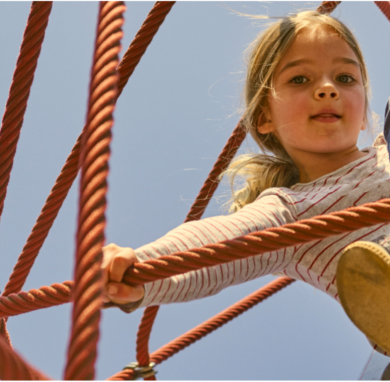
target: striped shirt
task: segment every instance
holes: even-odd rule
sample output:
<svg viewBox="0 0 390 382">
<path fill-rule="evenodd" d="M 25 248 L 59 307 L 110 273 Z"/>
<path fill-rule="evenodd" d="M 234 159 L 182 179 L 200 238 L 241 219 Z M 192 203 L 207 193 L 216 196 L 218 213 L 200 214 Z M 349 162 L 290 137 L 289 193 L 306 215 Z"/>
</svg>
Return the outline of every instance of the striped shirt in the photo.
<svg viewBox="0 0 390 382">
<path fill-rule="evenodd" d="M 252 232 L 280 226 L 319 215 L 337 211 L 388 197 L 390 186 L 390 165 L 385 141 L 382 134 L 375 141 L 373 147 L 362 150 L 367 155 L 333 172 L 306 184 L 298 183 L 289 188 L 270 188 L 261 193 L 257 200 L 231 215 L 213 217 L 182 224 L 154 242 L 138 248 L 135 252 L 140 261 L 144 261 L 162 256 L 221 241 L 233 239 Z M 337 263 L 342 250 L 351 243 L 358 240 L 372 240 L 387 233 L 390 229 L 385 223 L 374 226 L 312 242 L 219 265 L 145 284 L 145 296 L 141 306 L 146 306 L 176 302 L 181 302 L 210 296 L 231 285 L 242 283 L 264 275 L 275 274 L 288 276 L 308 283 L 337 299 L 337 286 L 335 282 L 335 275 Z"/>
</svg>

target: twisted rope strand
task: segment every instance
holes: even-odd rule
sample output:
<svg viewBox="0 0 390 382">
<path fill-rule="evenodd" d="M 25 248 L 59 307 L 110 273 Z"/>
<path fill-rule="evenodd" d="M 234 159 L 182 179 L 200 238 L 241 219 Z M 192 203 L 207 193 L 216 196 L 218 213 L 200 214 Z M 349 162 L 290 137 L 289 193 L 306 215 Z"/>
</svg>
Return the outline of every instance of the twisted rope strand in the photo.
<svg viewBox="0 0 390 382">
<path fill-rule="evenodd" d="M 340 1 L 323 1 L 319 7 L 317 9 L 318 12 L 323 13 L 330 13 L 342 2 Z"/>
<path fill-rule="evenodd" d="M 13 293 L 7 296 L 0 297 L 0 317 L 7 317 L 21 314 L 36 310 L 66 303 L 70 301 L 74 283 L 71 281 L 66 281 L 61 284 L 56 283 L 49 286 L 44 286 L 38 289 L 32 289 L 27 292 L 22 291 L 16 294 Z"/>
<path fill-rule="evenodd" d="M 118 68 L 120 78 L 118 82 L 118 97 L 122 93 L 123 89 L 127 83 L 135 68 L 138 64 L 143 55 L 168 14 L 175 3 L 175 1 L 157 1 L 153 7 L 124 55 Z"/>
<path fill-rule="evenodd" d="M 106 379 L 107 380 L 117 381 L 128 380 L 135 380 L 135 374 L 133 370 L 129 369 L 125 369 Z"/>
<path fill-rule="evenodd" d="M 231 306 L 218 314 L 173 340 L 156 351 L 151 354 L 150 359 L 154 363 L 159 364 L 191 344 L 199 340 L 238 316 L 251 308 L 266 299 L 295 281 L 287 277 L 280 277 L 241 300 Z M 133 374 L 126 369 L 108 378 L 108 380 L 129 380 L 133 379 Z M 144 315 L 143 322 L 153 317 Z"/>
<path fill-rule="evenodd" d="M 31 88 L 47 25 L 52 6 L 52 2 L 33 2 L 24 33 L 20 51 L 12 81 L 0 131 L 0 218 L 2 213 L 8 185 L 15 155 L 18 141 Z"/>
<path fill-rule="evenodd" d="M 50 380 L 47 376 L 27 363 L 20 355 L 13 350 L 11 348 L 4 339 L 0 336 L 0 380 Z"/>
<path fill-rule="evenodd" d="M 192 329 L 170 342 L 151 354 L 151 361 L 158 364 L 202 338 L 235 318 L 251 308 L 279 291 L 295 281 L 288 277 L 280 277 L 241 300 L 231 306 L 218 314 Z"/>
<path fill-rule="evenodd" d="M 24 117 L 38 59 L 41 49 L 52 6 L 52 2 L 33 2 L 31 8 L 24 33 L 20 50 L 12 80 L 0 131 L 0 220 L 2 213 L 5 199 L 18 141 L 23 123 Z M 5 320 L 0 320 L 0 333 L 5 337 L 10 346 L 11 342 L 6 326 Z"/>
<path fill-rule="evenodd" d="M 199 220 L 203 214 L 207 206 L 218 186 L 220 182 L 219 177 L 223 171 L 227 168 L 233 158 L 236 154 L 246 136 L 245 128 L 242 125 L 240 120 L 232 133 L 209 174 L 188 213 L 185 222 Z"/>
<path fill-rule="evenodd" d="M 153 323 L 158 312 L 160 306 L 152 306 L 145 309 L 137 334 L 136 347 L 137 361 L 140 366 L 148 366 L 150 362 L 149 349 L 149 340 Z"/>
<path fill-rule="evenodd" d="M 4 289 L 3 296 L 19 292 L 22 288 L 40 250 L 59 211 L 78 172 L 79 166 L 78 167 L 80 149 L 81 135 L 80 135 L 56 181 L 35 224 L 19 257 L 11 275 Z"/>
<path fill-rule="evenodd" d="M 168 256 L 162 256 L 157 260 L 149 260 L 135 265 L 125 273 L 124 283 L 140 284 L 161 279 L 207 266 L 213 266 L 238 259 L 242 259 L 263 253 L 273 251 L 327 237 L 349 232 L 383 223 L 390 223 L 390 197 L 374 203 L 368 203 L 325 215 L 321 215 L 308 219 L 285 225 L 251 233 L 235 239 L 207 245 L 182 252 L 177 252 Z M 67 287 L 72 288 L 72 283 L 66 282 Z M 7 301 L 2 298 L 0 302 Z M 63 303 L 62 299 L 57 302 Z"/>
<path fill-rule="evenodd" d="M 380 9 L 389 21 L 390 21 L 390 1 L 375 1 L 375 3 Z"/>
<path fill-rule="evenodd" d="M 341 211 L 311 218 L 285 225 L 251 233 L 242 237 L 213 244 L 206 245 L 202 247 L 159 257 L 160 258 L 136 264 L 126 271 L 123 280 L 126 283 L 141 284 L 165 278 L 190 271 L 199 269 L 206 266 L 210 266 L 245 258 L 256 255 L 289 247 L 295 245 L 309 242 L 314 240 L 352 231 L 382 223 L 390 222 L 390 199 L 383 199 L 374 203 L 367 203 L 361 206 L 349 208 Z"/>
<path fill-rule="evenodd" d="M 117 97 L 117 90 L 116 86 L 118 78 L 116 70 L 119 61 L 120 41 L 123 35 L 121 28 L 123 24 L 123 14 L 126 8 L 122 1 L 116 2 L 99 2 L 99 16 L 91 81 L 87 122 L 83 136 L 80 160 L 82 167 L 80 183 L 80 194 L 76 257 L 75 282 L 71 337 L 65 374 L 65 380 L 78 380 L 93 379 L 95 374 L 94 365 L 97 354 L 96 350 L 99 334 L 100 310 L 102 301 L 101 266 L 104 237 L 108 165 L 110 153 L 111 130 L 113 123 L 112 115 Z"/>
<path fill-rule="evenodd" d="M 5 296 L 10 294 L 19 292 L 22 288 L 39 252 L 70 189 L 79 171 L 79 165 L 80 145 L 83 133 L 81 133 L 57 179 L 48 197 L 19 257 L 3 293 Z M 170 9 L 174 2 L 157 2 L 142 25 L 136 36 L 137 40 L 142 41 L 142 53 L 135 49 L 136 43 L 131 43 L 121 62 L 118 67 L 120 78 L 120 91 L 122 91 L 127 82 L 148 46 L 157 32 L 156 24 L 161 25 L 169 11 L 168 4 L 171 4 Z M 118 91 L 117 99 L 121 93 Z M 153 20 L 152 24 L 149 20 Z"/>
</svg>

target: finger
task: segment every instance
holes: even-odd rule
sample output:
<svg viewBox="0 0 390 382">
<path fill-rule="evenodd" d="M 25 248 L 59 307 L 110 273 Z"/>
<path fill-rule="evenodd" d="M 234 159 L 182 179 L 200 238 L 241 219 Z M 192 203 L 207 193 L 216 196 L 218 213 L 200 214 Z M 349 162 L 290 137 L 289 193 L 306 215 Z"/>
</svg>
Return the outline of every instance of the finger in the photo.
<svg viewBox="0 0 390 382">
<path fill-rule="evenodd" d="M 122 250 L 122 248 L 113 243 L 107 245 L 102 248 L 102 254 L 103 254 L 101 266 L 102 274 L 102 279 L 103 285 L 107 284 L 109 280 L 109 271 L 111 263 L 113 257 Z"/>
<path fill-rule="evenodd" d="M 143 298 L 144 294 L 144 289 L 143 285 L 130 286 L 122 283 L 112 283 L 112 282 L 107 285 L 106 289 L 106 293 L 108 298 L 115 303 L 120 304 L 124 304 L 130 302 L 134 302 L 138 301 Z"/>
<path fill-rule="evenodd" d="M 123 276 L 127 269 L 133 265 L 138 260 L 134 252 L 131 248 L 123 248 L 120 252 L 115 255 L 112 259 L 110 267 L 109 276 L 110 281 L 118 282 L 118 283 L 122 281 Z"/>
</svg>

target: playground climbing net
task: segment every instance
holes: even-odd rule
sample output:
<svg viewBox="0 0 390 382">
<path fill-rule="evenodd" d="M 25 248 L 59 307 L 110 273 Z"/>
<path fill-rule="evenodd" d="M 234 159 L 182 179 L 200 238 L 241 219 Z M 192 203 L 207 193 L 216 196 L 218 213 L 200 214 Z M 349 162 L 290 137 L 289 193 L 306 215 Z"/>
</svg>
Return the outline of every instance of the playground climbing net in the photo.
<svg viewBox="0 0 390 382">
<path fill-rule="evenodd" d="M 120 62 L 118 58 L 125 7 L 123 2 L 99 2 L 99 15 L 89 93 L 87 121 L 44 205 L 0 298 L 0 378 L 10 380 L 51 379 L 45 374 L 26 362 L 12 348 L 6 325 L 7 317 L 73 301 L 71 334 L 64 379 L 93 379 L 101 306 L 100 266 L 104 236 L 109 148 L 115 103 L 147 48 L 175 2 L 156 2 Z M 240 238 L 206 246 L 137 264 L 126 272 L 124 281 L 142 284 L 186 272 L 267 252 L 390 221 L 390 198 L 376 202 L 274 228 L 252 233 Z M 53 2 L 33 2 L 30 11 L 0 130 L 0 216 L 3 209 L 8 184 L 29 95 Z M 74 281 L 69 281 L 23 292 L 22 287 L 76 176 L 81 169 L 75 276 Z M 280 277 L 237 303 L 149 355 L 148 342 L 152 326 L 158 311 L 156 306 L 146 308 L 137 335 L 137 361 L 128 365 L 108 380 L 155 379 L 155 366 L 293 282 L 289 277 Z M 245 137 L 246 133 L 239 122 L 218 158 L 184 221 L 199 220 L 218 185 L 219 176 L 233 158 Z M 321 4 L 317 11 L 329 13 L 341 2 L 328 1 Z M 390 2 L 377 0 L 376 4 L 390 21 Z"/>
</svg>

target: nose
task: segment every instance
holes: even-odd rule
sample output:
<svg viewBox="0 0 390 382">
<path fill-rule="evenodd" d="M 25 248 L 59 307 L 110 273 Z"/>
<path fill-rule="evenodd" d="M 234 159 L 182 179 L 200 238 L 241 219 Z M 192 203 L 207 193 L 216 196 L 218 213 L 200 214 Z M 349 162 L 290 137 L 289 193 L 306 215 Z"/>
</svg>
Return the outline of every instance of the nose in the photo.
<svg viewBox="0 0 390 382">
<path fill-rule="evenodd" d="M 339 92 L 332 82 L 327 81 L 327 82 L 322 83 L 316 90 L 314 96 L 317 100 L 330 98 L 331 99 L 338 99 L 339 97 Z"/>
</svg>

